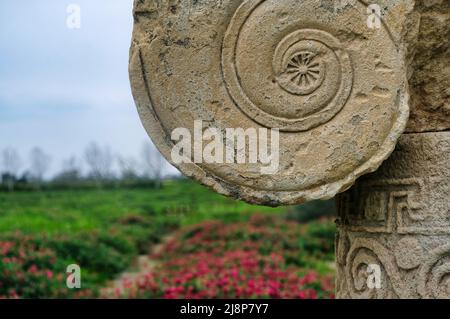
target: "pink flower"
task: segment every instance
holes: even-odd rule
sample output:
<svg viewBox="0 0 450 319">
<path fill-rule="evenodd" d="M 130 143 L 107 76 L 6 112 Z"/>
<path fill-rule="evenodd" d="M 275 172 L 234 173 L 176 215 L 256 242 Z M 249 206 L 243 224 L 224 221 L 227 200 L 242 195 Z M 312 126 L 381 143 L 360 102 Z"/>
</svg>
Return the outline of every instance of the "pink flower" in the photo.
<svg viewBox="0 0 450 319">
<path fill-rule="evenodd" d="M 28 270 L 28 272 L 33 273 L 33 274 L 37 272 L 38 270 L 37 266 L 34 264 L 33 265 L 32 264 Z"/>
</svg>

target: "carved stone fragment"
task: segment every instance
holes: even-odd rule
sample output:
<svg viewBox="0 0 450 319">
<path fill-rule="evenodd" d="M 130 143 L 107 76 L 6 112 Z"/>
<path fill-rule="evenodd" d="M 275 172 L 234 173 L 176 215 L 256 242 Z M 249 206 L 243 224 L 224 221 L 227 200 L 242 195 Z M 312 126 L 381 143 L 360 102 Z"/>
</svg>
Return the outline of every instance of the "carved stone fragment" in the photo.
<svg viewBox="0 0 450 319">
<path fill-rule="evenodd" d="M 408 73 L 411 95 L 411 116 L 407 128 L 407 132 L 421 132 L 450 130 L 450 40 L 450 0 L 416 0 L 413 8 L 408 15 L 405 32 L 408 45 Z"/>
<path fill-rule="evenodd" d="M 130 74 L 134 96 L 143 124 L 163 155 L 185 174 L 223 194 L 251 202 L 270 205 L 293 204 L 315 199 L 328 199 L 350 187 L 359 176 L 374 171 L 391 153 L 406 125 L 409 112 L 405 59 L 406 52 L 405 31 L 408 14 L 413 10 L 412 1 L 378 1 L 383 10 L 379 29 L 368 26 L 370 11 L 365 1 L 285 0 L 206 0 L 202 1 L 136 0 L 135 5 L 135 23 L 130 62 Z M 195 121 L 201 121 L 202 132 L 224 132 L 229 128 L 247 130 L 279 129 L 279 144 L 273 150 L 280 160 L 276 170 L 266 174 L 260 173 L 266 164 L 262 161 L 229 162 L 223 154 L 223 161 L 209 162 L 195 159 L 196 153 L 204 151 L 204 145 L 196 148 Z M 175 144 L 172 133 L 179 128 L 186 128 L 195 137 L 188 162 L 175 162 L 172 157 Z M 247 154 L 252 146 L 249 139 L 242 148 L 231 146 L 234 151 Z M 393 195 L 403 199 L 407 195 Z"/>
<path fill-rule="evenodd" d="M 337 296 L 341 298 L 450 298 L 450 131 L 449 132 L 427 133 L 405 134 L 400 140 L 396 150 L 377 172 L 363 177 L 348 191 L 338 196 L 339 217 L 338 221 L 339 231 L 336 242 L 337 250 L 338 285 Z M 370 265 L 379 265 L 381 272 L 381 289 L 370 289 L 366 282 L 370 274 L 367 270 Z"/>
</svg>

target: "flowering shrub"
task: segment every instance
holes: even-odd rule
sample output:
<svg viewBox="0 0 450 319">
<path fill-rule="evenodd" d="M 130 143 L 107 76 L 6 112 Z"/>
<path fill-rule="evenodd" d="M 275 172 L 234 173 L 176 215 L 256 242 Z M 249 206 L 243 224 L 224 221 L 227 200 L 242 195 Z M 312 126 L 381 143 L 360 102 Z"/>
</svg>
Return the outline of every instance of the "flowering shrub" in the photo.
<svg viewBox="0 0 450 319">
<path fill-rule="evenodd" d="M 61 287 L 64 287 L 62 273 L 56 277 L 52 269 L 57 260 L 55 253 L 50 249 L 41 247 L 36 243 L 25 236 L 20 239 L 15 238 L 6 241 L 0 241 L 0 298 L 37 298 L 45 296 L 50 297 L 57 297 L 62 294 Z"/>
<path fill-rule="evenodd" d="M 95 297 L 97 293 L 95 288 L 96 278 L 106 272 L 102 272 L 103 268 L 116 263 L 115 267 L 120 271 L 122 264 L 113 249 L 108 250 L 102 246 L 100 240 L 95 244 L 75 239 L 69 240 L 61 237 L 49 238 L 32 237 L 18 233 L 0 239 L 0 298 L 82 298 Z M 84 261 L 83 265 L 88 265 L 83 268 L 83 288 L 72 290 L 67 288 L 66 283 L 67 276 L 66 271 L 67 266 L 79 260 Z M 112 271 L 118 272 L 111 265 Z"/>
<path fill-rule="evenodd" d="M 248 222 L 226 224 L 219 222 L 207 222 L 179 232 L 173 239 L 166 243 L 161 253 L 153 255 L 151 258 L 162 261 L 153 271 L 144 273 L 132 280 L 126 280 L 123 284 L 124 289 L 118 289 L 116 293 L 117 297 L 148 298 L 316 298 L 333 298 L 333 273 L 329 268 L 324 275 L 311 270 L 318 263 L 332 259 L 332 245 L 329 241 L 329 232 L 334 233 L 334 225 L 328 220 L 302 226 L 297 223 L 275 218 L 256 215 Z M 310 241 L 315 244 L 309 246 L 304 244 Z"/>
<path fill-rule="evenodd" d="M 126 280 L 123 285 L 124 289 L 116 291 L 117 297 L 146 298 L 333 298 L 333 273 L 327 265 L 333 261 L 333 247 L 334 225 L 329 219 L 303 225 L 280 218 L 255 215 L 247 222 L 207 222 L 179 230 L 165 245 L 160 252 L 149 257 L 158 264 L 151 272 L 144 272 L 132 280 Z M 28 236 L 19 233 L 0 237 L 0 298 L 76 298 L 97 297 L 99 288 L 127 267 L 128 261 L 136 252 L 134 246 L 126 237 L 103 233 L 91 233 L 81 236 L 70 237 L 66 236 Z M 66 266 L 74 262 L 82 266 L 82 290 L 71 290 L 66 287 Z"/>
</svg>

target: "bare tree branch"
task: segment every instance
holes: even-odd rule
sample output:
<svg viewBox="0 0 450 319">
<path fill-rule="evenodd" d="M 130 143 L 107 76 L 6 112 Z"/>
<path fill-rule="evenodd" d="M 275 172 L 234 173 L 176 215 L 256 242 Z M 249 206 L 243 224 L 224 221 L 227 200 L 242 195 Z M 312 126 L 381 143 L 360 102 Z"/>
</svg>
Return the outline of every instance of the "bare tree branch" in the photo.
<svg viewBox="0 0 450 319">
<path fill-rule="evenodd" d="M 2 151 L 1 155 L 2 173 L 2 182 L 6 183 L 9 191 L 13 191 L 15 182 L 20 169 L 22 165 L 22 162 L 19 154 L 13 147 L 8 147 Z"/>
<path fill-rule="evenodd" d="M 120 170 L 122 180 L 123 179 L 137 179 L 139 175 L 138 170 L 138 165 L 139 167 L 137 160 L 132 157 L 127 157 L 127 158 L 120 155 L 118 155 L 117 158 L 118 163 Z"/>
<path fill-rule="evenodd" d="M 45 174 L 48 170 L 50 166 L 51 161 L 51 157 L 47 154 L 40 148 L 38 147 L 34 147 L 36 148 L 33 148 L 30 154 L 31 165 L 30 170 L 33 178 L 37 180 L 38 182 L 42 182 L 44 178 Z"/>
<path fill-rule="evenodd" d="M 161 154 L 151 142 L 145 142 L 142 147 L 142 156 L 144 167 L 144 171 L 146 176 L 150 178 L 154 179 L 157 184 L 156 187 L 161 187 L 161 180 L 164 172 L 167 167 L 167 162 Z"/>
<path fill-rule="evenodd" d="M 85 151 L 85 159 L 90 169 L 90 176 L 98 180 L 103 180 L 111 178 L 113 174 L 112 175 L 113 156 L 109 148 L 107 147 L 102 148 L 94 142 L 91 142 L 87 147 Z"/>
</svg>

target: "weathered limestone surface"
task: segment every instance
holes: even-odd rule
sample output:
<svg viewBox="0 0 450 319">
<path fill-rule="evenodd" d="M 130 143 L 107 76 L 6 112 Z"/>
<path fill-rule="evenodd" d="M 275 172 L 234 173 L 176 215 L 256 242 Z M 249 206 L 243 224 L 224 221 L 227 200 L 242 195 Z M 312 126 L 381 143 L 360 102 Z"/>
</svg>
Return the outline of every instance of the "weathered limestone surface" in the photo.
<svg viewBox="0 0 450 319">
<path fill-rule="evenodd" d="M 134 96 L 143 124 L 160 150 L 168 160 L 174 145 L 170 133 L 176 128 L 184 127 L 193 132 L 194 120 L 202 120 L 207 128 L 280 128 L 280 169 L 275 174 L 261 175 L 261 164 L 224 164 L 188 163 L 175 165 L 185 174 L 223 194 L 251 202 L 270 205 L 291 204 L 319 198 L 329 198 L 349 188 L 358 177 L 375 170 L 391 153 L 405 126 L 407 134 L 402 136 L 396 150 L 377 172 L 361 177 L 353 188 L 338 196 L 339 216 L 336 242 L 337 274 L 337 296 L 341 298 L 450 298 L 450 41 L 450 0 L 379 0 L 383 27 L 374 30 L 367 27 L 367 2 L 358 0 L 205 0 L 200 1 L 162 0 L 135 0 L 135 24 L 130 61 L 130 74 Z M 379 265 L 381 272 L 381 289 L 369 289 L 367 285 L 368 265 Z"/>
<path fill-rule="evenodd" d="M 411 115 L 406 132 L 417 132 L 403 135 L 393 154 L 376 173 L 361 178 L 354 187 L 337 197 L 339 214 L 338 223 L 339 231 L 336 238 L 337 282 L 337 298 L 450 298 L 450 106 L 449 101 L 450 91 L 450 36 L 450 0 L 418 0 L 407 15 L 409 21 L 403 34 L 407 45 L 408 77 L 409 83 Z M 381 269 L 381 289 L 370 289 L 367 282 L 369 265 L 378 265 Z"/>
<path fill-rule="evenodd" d="M 396 150 L 377 172 L 363 177 L 348 191 L 338 196 L 337 200 L 339 213 L 338 223 L 339 229 L 336 240 L 337 278 L 337 298 L 450 298 L 450 132 L 406 134 L 402 136 Z M 367 268 L 370 264 L 381 266 L 381 289 L 369 289 L 367 283 Z"/>
<path fill-rule="evenodd" d="M 382 8 L 383 22 L 379 29 L 368 28 L 367 3 L 359 0 L 205 0 L 201 1 L 153 0 L 135 0 L 135 24 L 130 62 L 130 73 L 134 96 L 145 128 L 164 156 L 170 160 L 174 144 L 170 133 L 177 128 L 188 128 L 192 133 L 195 120 L 202 120 L 207 128 L 216 128 L 222 132 L 227 128 L 274 128 L 280 130 L 279 169 L 273 174 L 261 174 L 262 163 L 187 163 L 175 164 L 183 173 L 223 194 L 254 203 L 273 205 L 301 203 L 308 200 L 329 198 L 350 187 L 359 176 L 374 171 L 391 153 L 398 138 L 405 128 L 409 111 L 405 59 L 406 52 L 405 39 L 414 35 L 407 32 L 408 17 L 414 8 L 412 0 L 389 0 L 377 1 Z"/>
<path fill-rule="evenodd" d="M 408 44 L 408 70 L 411 98 L 410 102 L 411 114 L 407 132 L 425 132 L 449 130 L 450 126 L 450 22 L 450 0 L 418 0 L 409 15 L 406 31 L 406 36 Z"/>
</svg>

